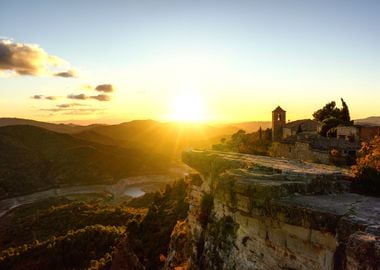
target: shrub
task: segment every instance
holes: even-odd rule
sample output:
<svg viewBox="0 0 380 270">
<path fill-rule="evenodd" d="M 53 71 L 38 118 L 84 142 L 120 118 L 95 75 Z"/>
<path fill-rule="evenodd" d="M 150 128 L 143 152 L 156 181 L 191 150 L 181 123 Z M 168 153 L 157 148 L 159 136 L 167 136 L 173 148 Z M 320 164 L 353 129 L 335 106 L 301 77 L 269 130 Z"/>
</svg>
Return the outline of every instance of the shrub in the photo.
<svg viewBox="0 0 380 270">
<path fill-rule="evenodd" d="M 360 156 L 357 160 L 357 165 L 353 166 L 352 168 L 356 178 L 352 185 L 353 192 L 363 193 L 371 195 L 380 196 L 380 137 L 377 137 L 368 143 L 364 143 L 360 151 L 359 152 Z"/>
</svg>

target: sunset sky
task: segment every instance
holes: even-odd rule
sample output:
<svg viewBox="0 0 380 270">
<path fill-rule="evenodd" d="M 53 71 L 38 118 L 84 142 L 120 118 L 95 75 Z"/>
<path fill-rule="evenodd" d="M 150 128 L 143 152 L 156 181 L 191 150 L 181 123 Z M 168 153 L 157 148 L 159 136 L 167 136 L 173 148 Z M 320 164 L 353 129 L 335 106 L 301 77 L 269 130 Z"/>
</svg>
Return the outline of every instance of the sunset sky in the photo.
<svg viewBox="0 0 380 270">
<path fill-rule="evenodd" d="M 329 101 L 344 98 L 350 107 L 352 119 L 380 115 L 380 1 L 359 0 L 325 1 L 286 0 L 182 1 L 178 0 L 82 1 L 10 1 L 0 0 L 0 117 L 19 117 L 47 121 L 71 121 L 79 123 L 103 122 L 112 123 L 136 119 L 175 120 L 194 120 L 226 122 L 270 120 L 272 109 L 279 105 L 288 111 L 288 119 L 310 118 L 312 113 Z"/>
</svg>

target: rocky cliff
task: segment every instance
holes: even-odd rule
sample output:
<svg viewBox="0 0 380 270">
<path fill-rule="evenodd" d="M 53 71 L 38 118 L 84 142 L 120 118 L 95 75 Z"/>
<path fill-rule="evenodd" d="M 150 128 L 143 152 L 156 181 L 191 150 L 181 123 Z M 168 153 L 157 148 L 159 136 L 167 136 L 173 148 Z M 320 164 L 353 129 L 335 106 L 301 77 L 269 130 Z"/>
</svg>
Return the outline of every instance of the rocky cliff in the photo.
<svg viewBox="0 0 380 270">
<path fill-rule="evenodd" d="M 183 153 L 182 160 L 200 173 L 188 176 L 190 187 L 188 194 L 190 208 L 187 218 L 184 222 L 178 222 L 172 234 L 169 254 L 165 266 L 167 270 L 177 267 L 181 269 L 376 269 L 380 263 L 380 199 L 349 193 L 348 188 L 352 175 L 346 170 L 330 166 L 306 163 L 291 160 L 211 151 L 188 151 Z"/>
</svg>

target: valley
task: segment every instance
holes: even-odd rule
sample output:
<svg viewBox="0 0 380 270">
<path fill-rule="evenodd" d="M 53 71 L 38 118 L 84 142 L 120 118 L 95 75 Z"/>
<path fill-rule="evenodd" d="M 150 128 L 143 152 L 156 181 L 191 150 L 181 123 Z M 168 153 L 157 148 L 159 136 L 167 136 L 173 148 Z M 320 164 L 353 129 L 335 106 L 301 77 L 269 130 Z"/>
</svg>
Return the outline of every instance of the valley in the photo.
<svg viewBox="0 0 380 270">
<path fill-rule="evenodd" d="M 144 175 L 124 178 L 118 181 L 117 183 L 109 185 L 93 185 L 71 186 L 50 189 L 16 197 L 5 199 L 0 201 L 0 219 L 14 209 L 25 205 L 55 197 L 64 197 L 81 194 L 83 195 L 88 194 L 101 194 L 111 196 L 113 201 L 127 201 L 133 198 L 140 197 L 147 193 L 156 192 L 164 189 L 166 185 L 171 184 L 176 180 L 184 177 L 194 170 L 184 165 L 180 167 L 171 167 L 168 174 L 156 175 Z"/>
</svg>

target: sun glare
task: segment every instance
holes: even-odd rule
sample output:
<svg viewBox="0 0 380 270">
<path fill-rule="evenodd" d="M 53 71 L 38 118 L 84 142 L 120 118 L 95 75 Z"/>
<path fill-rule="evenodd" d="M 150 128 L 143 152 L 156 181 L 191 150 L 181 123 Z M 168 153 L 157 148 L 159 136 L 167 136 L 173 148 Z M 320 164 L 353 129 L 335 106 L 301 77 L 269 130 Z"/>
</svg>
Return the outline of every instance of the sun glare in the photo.
<svg viewBox="0 0 380 270">
<path fill-rule="evenodd" d="M 172 101 L 171 108 L 171 112 L 169 117 L 171 120 L 183 122 L 200 122 L 205 120 L 203 100 L 199 94 L 195 92 L 185 92 L 187 93 L 182 93 L 176 96 Z"/>
</svg>

